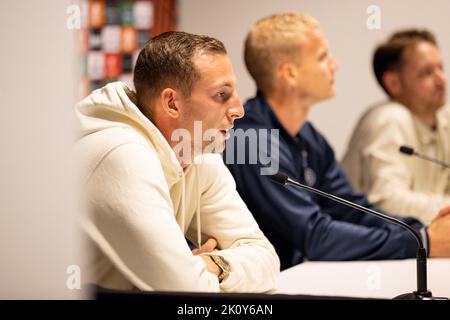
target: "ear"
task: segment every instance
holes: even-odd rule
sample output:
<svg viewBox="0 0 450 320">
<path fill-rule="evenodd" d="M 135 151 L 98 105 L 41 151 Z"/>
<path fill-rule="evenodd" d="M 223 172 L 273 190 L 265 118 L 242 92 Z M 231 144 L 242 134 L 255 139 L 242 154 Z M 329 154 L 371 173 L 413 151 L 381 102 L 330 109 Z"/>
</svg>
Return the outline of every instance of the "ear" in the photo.
<svg viewBox="0 0 450 320">
<path fill-rule="evenodd" d="M 387 71 L 383 74 L 382 79 L 382 81 L 386 89 L 393 98 L 397 97 L 400 95 L 402 88 L 399 75 L 398 72 L 394 71 Z"/>
<path fill-rule="evenodd" d="M 296 68 L 294 64 L 286 62 L 287 63 L 282 63 L 278 68 L 278 74 L 282 81 L 287 84 L 293 86 L 297 86 L 297 79 L 299 75 L 298 68 Z"/>
<path fill-rule="evenodd" d="M 171 88 L 167 88 L 162 91 L 160 95 L 162 102 L 163 111 L 170 117 L 175 119 L 179 117 L 180 115 L 180 111 L 178 105 L 178 95 L 177 91 Z"/>
</svg>

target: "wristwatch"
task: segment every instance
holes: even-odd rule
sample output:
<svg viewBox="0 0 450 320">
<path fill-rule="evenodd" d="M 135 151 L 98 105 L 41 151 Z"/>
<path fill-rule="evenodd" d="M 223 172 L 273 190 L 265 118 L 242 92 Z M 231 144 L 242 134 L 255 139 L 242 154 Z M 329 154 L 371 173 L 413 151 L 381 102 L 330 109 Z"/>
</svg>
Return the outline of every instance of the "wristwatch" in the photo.
<svg viewBox="0 0 450 320">
<path fill-rule="evenodd" d="M 222 256 L 216 255 L 210 255 L 210 256 L 212 259 L 219 267 L 222 271 L 220 275 L 218 276 L 219 282 L 220 283 L 225 280 L 227 279 L 231 272 L 231 268 L 229 264 Z"/>
</svg>

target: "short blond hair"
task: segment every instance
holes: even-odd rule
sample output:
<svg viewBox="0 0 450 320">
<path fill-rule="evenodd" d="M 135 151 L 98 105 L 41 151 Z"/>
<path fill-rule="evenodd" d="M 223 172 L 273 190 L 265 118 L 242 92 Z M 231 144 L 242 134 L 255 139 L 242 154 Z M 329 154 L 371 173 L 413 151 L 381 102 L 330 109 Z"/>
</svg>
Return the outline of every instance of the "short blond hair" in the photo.
<svg viewBox="0 0 450 320">
<path fill-rule="evenodd" d="M 319 22 L 307 14 L 290 12 L 277 14 L 262 18 L 256 22 L 247 36 L 245 43 L 245 50 L 244 55 L 245 63 L 250 74 L 256 82 L 257 87 L 261 92 L 266 93 L 270 92 L 273 88 L 273 84 L 274 72 L 278 64 L 282 62 L 286 59 L 290 61 L 297 61 L 300 48 L 308 39 L 308 35 L 311 31 L 320 27 Z"/>
</svg>

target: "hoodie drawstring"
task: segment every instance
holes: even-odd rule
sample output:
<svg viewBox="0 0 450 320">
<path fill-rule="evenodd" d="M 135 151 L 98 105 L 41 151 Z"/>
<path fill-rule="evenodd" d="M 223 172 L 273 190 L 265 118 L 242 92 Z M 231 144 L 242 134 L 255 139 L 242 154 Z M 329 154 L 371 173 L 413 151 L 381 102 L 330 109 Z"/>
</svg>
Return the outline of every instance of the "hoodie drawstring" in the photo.
<svg viewBox="0 0 450 320">
<path fill-rule="evenodd" d="M 194 165 L 195 169 L 196 180 L 197 186 L 197 194 L 195 214 L 196 219 L 197 239 L 197 243 L 199 250 L 202 244 L 201 233 L 200 205 L 201 194 L 200 185 L 200 179 L 198 167 L 197 165 Z M 184 234 L 185 228 L 185 219 L 186 213 L 185 202 L 186 194 L 185 179 L 185 175 L 183 171 L 182 175 L 181 186 L 182 190 L 181 197 L 181 219 L 180 223 L 181 225 L 181 229 Z"/>
<path fill-rule="evenodd" d="M 195 165 L 197 185 L 197 193 L 196 218 L 197 232 L 197 236 L 198 248 L 201 248 L 201 228 L 200 209 L 200 200 L 201 196 L 200 181 L 200 177 L 198 167 L 199 166 Z"/>
<path fill-rule="evenodd" d="M 185 231 L 185 217 L 186 213 L 185 204 L 185 176 L 183 171 L 182 174 L 182 178 L 181 185 L 182 189 L 181 198 L 181 229 L 184 234 Z"/>
</svg>

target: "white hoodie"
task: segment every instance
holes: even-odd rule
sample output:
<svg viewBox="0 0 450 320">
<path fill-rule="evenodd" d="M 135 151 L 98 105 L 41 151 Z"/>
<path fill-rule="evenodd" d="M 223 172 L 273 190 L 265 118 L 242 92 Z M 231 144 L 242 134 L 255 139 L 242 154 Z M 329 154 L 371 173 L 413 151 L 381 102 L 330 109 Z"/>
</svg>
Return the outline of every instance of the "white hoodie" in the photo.
<svg viewBox="0 0 450 320">
<path fill-rule="evenodd" d="M 82 135 L 77 144 L 87 172 L 87 192 L 91 211 L 83 221 L 83 227 L 89 237 L 89 242 L 93 252 L 84 274 L 92 274 L 94 278 L 84 277 L 83 282 L 93 282 L 108 288 L 127 289 L 184 291 L 264 292 L 273 289 L 279 270 L 279 260 L 273 247 L 263 234 L 236 190 L 234 180 L 223 163 L 220 155 L 204 155 L 202 163 L 191 165 L 183 170 L 170 146 L 157 128 L 143 115 L 132 101 L 134 95 L 123 83 L 115 82 L 95 91 L 76 106 L 76 113 L 81 123 Z M 232 271 L 229 277 L 219 284 L 217 277 L 208 271 L 202 258 L 193 255 L 184 237 L 200 243 L 212 237 L 218 241 L 219 250 L 214 253 L 222 256 L 231 266 Z"/>
</svg>

